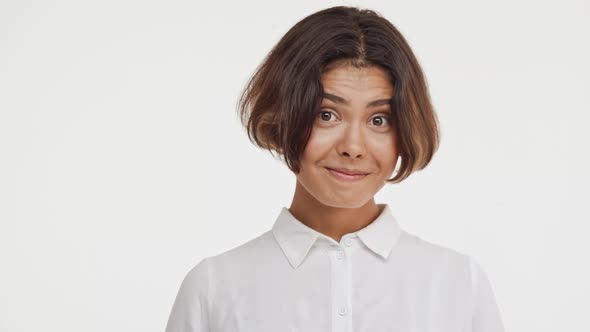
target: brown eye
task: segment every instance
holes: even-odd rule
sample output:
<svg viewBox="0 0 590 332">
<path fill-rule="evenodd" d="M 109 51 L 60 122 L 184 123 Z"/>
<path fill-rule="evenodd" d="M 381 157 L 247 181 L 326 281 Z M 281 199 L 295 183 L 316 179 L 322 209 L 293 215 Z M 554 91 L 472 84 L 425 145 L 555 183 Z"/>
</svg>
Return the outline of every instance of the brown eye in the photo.
<svg viewBox="0 0 590 332">
<path fill-rule="evenodd" d="M 322 120 L 327 121 L 329 122 L 330 118 L 334 115 L 332 112 L 328 111 L 319 111 L 319 114 L 318 114 Z"/>
<path fill-rule="evenodd" d="M 372 119 L 373 124 L 378 125 L 376 126 L 382 127 L 385 120 L 386 123 L 387 122 L 390 120 L 385 116 L 379 116 Z M 374 120 L 381 120 L 376 122 Z"/>
</svg>

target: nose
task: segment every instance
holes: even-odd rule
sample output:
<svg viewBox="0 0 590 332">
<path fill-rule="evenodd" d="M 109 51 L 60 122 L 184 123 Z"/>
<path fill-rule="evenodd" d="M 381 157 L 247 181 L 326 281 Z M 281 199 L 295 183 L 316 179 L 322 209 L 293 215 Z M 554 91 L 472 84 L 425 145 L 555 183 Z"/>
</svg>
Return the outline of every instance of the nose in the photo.
<svg viewBox="0 0 590 332">
<path fill-rule="evenodd" d="M 364 157 L 366 148 L 362 130 L 359 126 L 350 125 L 347 129 L 343 131 L 342 137 L 337 147 L 339 155 L 347 157 L 360 158 Z"/>
</svg>

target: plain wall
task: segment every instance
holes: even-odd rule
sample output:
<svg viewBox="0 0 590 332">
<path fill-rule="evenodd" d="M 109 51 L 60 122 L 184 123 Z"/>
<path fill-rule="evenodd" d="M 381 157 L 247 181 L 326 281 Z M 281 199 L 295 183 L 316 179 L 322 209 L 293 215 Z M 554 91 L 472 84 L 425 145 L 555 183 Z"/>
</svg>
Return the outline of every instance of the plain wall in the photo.
<svg viewBox="0 0 590 332">
<path fill-rule="evenodd" d="M 424 69 L 441 126 L 442 144 L 430 165 L 401 184 L 385 186 L 375 201 L 389 204 L 404 229 L 428 240 L 476 257 L 489 275 L 508 331 L 590 331 L 589 212 L 589 148 L 590 6 L 587 1 L 427 1 L 290 1 L 205 2 L 192 1 L 0 1 L 0 331 L 34 331 L 163 331 L 181 279 L 200 259 L 227 251 L 270 229 L 282 206 L 289 206 L 296 179 L 284 164 L 250 144 L 236 113 L 237 99 L 248 78 L 281 36 L 300 19 L 323 8 L 344 3 L 373 9 L 384 15 L 405 35 Z"/>
</svg>

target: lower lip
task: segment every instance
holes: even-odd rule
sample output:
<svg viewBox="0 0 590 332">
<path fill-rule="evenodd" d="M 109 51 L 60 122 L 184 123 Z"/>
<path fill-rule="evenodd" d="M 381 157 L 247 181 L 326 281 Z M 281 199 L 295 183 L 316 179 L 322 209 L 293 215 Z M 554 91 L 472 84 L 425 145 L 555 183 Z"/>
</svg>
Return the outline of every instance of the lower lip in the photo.
<svg viewBox="0 0 590 332">
<path fill-rule="evenodd" d="M 360 180 L 366 177 L 367 175 L 368 174 L 358 175 L 350 175 L 338 172 L 334 170 L 327 168 L 326 168 L 329 172 L 331 174 L 336 178 L 340 180 L 352 182 Z"/>
</svg>

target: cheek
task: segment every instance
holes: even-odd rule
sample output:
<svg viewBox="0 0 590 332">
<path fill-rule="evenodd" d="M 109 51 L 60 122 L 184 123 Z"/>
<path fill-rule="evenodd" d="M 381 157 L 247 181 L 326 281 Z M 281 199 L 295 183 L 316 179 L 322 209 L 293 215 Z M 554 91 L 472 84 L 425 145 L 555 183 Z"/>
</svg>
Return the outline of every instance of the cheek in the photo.
<svg viewBox="0 0 590 332">
<path fill-rule="evenodd" d="M 383 140 L 382 138 L 379 140 L 374 142 L 373 151 L 374 151 L 374 155 L 381 167 L 389 172 L 389 169 L 393 170 L 399 154 L 394 137 L 389 140 Z"/>
<path fill-rule="evenodd" d="M 330 147 L 330 141 L 326 135 L 317 130 L 313 129 L 311 134 L 303 153 L 303 162 L 312 163 L 319 159 L 329 151 Z"/>
</svg>

